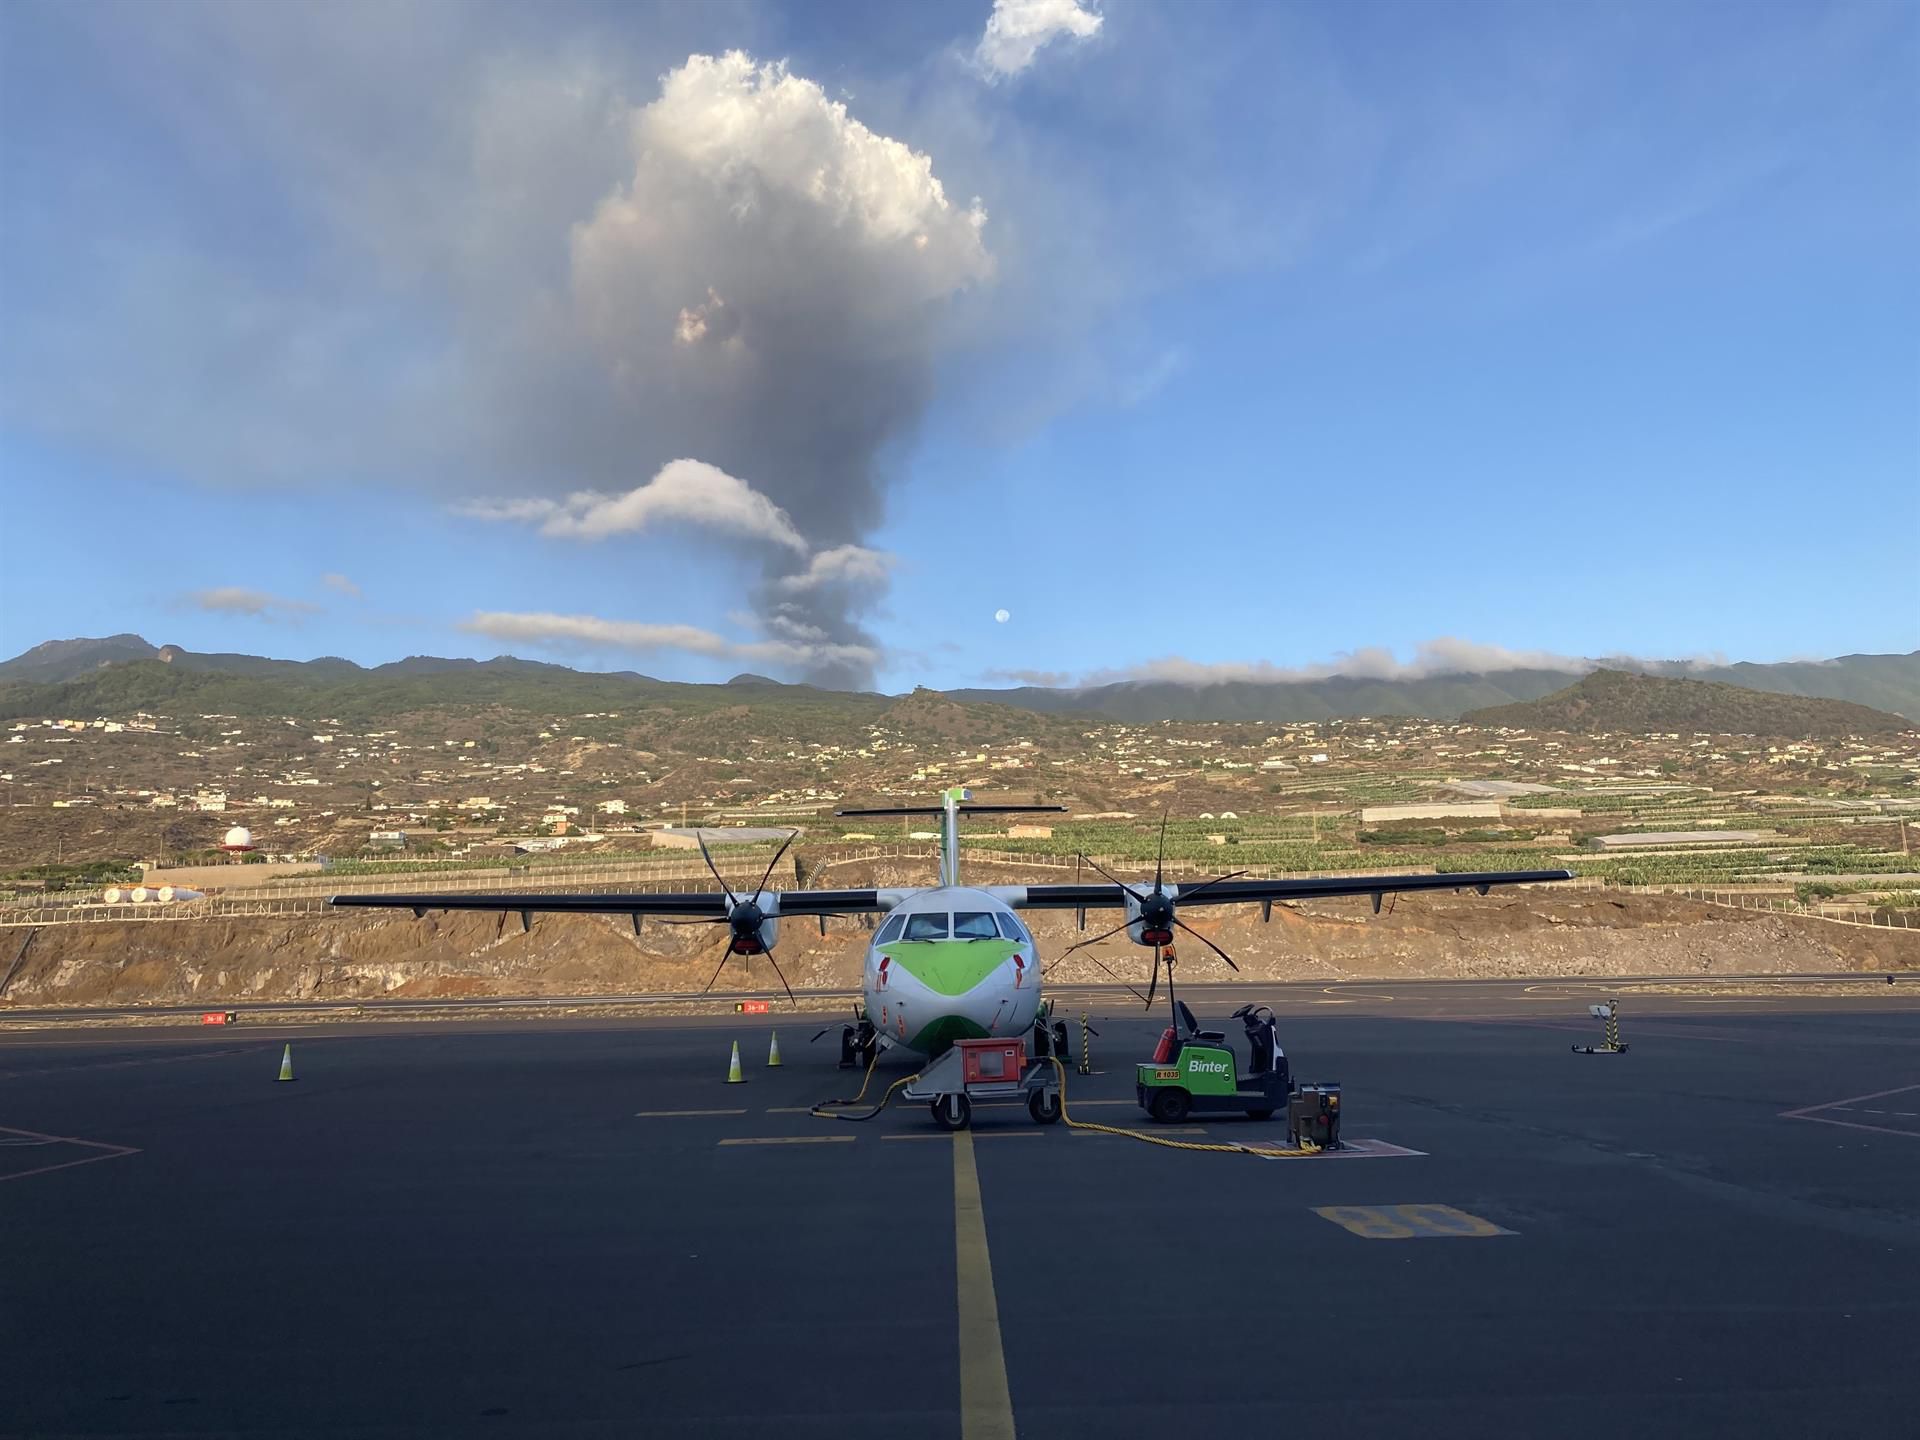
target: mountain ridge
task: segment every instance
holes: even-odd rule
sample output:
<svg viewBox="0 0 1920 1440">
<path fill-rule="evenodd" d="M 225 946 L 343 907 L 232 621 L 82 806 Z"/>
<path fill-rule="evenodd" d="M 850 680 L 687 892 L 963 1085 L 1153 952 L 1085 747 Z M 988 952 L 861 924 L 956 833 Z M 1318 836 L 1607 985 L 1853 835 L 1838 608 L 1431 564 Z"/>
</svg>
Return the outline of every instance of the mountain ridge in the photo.
<svg viewBox="0 0 1920 1440">
<path fill-rule="evenodd" d="M 48 641 L 0 664 L 0 711 L 12 716 L 149 708 L 190 701 L 214 710 L 287 708 L 291 697 L 269 693 L 277 685 L 291 686 L 309 704 L 345 709 L 495 703 L 537 708 L 566 704 L 601 708 L 673 698 L 700 706 L 798 701 L 864 713 L 923 694 L 957 705 L 990 705 L 1043 715 L 1141 723 L 1160 721 L 1294 723 L 1364 716 L 1415 716 L 1441 720 L 1544 699 L 1568 687 L 1578 671 L 1534 668 L 1382 678 L 1336 675 L 1313 679 L 1186 684 L 1167 681 L 1126 681 L 1081 689 L 961 688 L 896 696 L 828 691 L 746 673 L 712 685 L 661 680 L 632 670 L 602 672 L 510 656 L 480 659 L 415 655 L 369 667 L 338 657 L 295 660 L 152 645 L 136 634 Z M 1632 666 L 1634 673 L 1730 685 L 1761 694 L 1848 702 L 1910 721 L 1920 716 L 1920 650 L 1908 654 L 1843 656 L 1830 660 L 1702 666 L 1683 662 L 1648 662 Z"/>
<path fill-rule="evenodd" d="M 1603 668 L 1542 699 L 1467 712 L 1461 722 L 1477 726 L 1590 734 L 1602 732 L 1748 734 L 1778 738 L 1829 739 L 1850 735 L 1894 734 L 1920 728 L 1904 717 L 1841 700 L 1784 695 L 1719 682 L 1632 673 Z"/>
</svg>

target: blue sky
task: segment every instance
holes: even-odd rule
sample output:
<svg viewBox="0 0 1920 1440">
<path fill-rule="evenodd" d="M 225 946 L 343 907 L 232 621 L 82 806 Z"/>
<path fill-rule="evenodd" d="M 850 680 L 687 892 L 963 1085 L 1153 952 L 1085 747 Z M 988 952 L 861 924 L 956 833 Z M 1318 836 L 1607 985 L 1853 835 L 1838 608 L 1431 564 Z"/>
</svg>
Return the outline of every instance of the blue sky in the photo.
<svg viewBox="0 0 1920 1440">
<path fill-rule="evenodd" d="M 751 671 L 883 687 L 1441 667 L 1488 655 L 1789 658 L 1920 646 L 1920 81 L 1920 13 L 1906 3 L 1226 5 L 1024 0 L 933 5 L 391 6 L 12 4 L 0 18 L 0 475 L 9 545 L 0 578 L 0 652 L 58 637 L 135 630 L 154 642 L 292 656 L 516 653 L 695 680 Z"/>
</svg>

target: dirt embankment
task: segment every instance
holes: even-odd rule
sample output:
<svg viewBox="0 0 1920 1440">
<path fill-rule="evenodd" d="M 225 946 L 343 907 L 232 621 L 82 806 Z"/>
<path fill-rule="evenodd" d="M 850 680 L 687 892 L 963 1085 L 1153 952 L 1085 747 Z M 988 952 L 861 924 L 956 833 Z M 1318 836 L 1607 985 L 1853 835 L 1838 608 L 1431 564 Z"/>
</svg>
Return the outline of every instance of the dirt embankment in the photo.
<svg viewBox="0 0 1920 1440">
<path fill-rule="evenodd" d="M 720 964 L 723 928 L 645 922 L 638 937 L 624 918 L 536 915 L 528 932 L 517 915 L 358 911 L 298 920 L 255 919 L 49 926 L 37 932 L 0 1006 L 491 995 L 578 995 L 690 991 L 704 986 Z M 1920 931 L 1886 931 L 1661 898 L 1536 890 L 1511 894 L 1402 897 L 1376 917 L 1365 899 L 1276 907 L 1269 924 L 1253 909 L 1185 911 L 1182 918 L 1233 955 L 1248 978 L 1307 979 L 1683 975 L 1920 970 Z M 855 920 L 831 920 L 824 938 L 812 922 L 785 921 L 775 956 L 793 988 L 852 988 L 858 983 L 868 931 Z M 1097 960 L 1128 980 L 1145 980 L 1149 954 L 1115 939 L 1061 960 L 1067 947 L 1117 921 L 1117 912 L 1095 913 L 1083 935 L 1070 913 L 1030 914 L 1050 978 L 1067 983 L 1109 980 Z M 720 988 L 779 988 L 769 961 L 732 958 L 720 973 Z M 1196 940 L 1181 943 L 1181 974 L 1192 981 L 1227 977 L 1227 970 Z"/>
</svg>

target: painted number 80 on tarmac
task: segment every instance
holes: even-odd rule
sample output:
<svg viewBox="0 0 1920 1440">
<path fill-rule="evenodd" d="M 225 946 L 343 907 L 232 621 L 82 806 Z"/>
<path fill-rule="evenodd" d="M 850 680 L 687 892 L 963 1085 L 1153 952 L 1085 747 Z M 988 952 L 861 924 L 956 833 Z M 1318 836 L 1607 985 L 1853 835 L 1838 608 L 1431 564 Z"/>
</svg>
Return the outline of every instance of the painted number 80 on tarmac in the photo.
<svg viewBox="0 0 1920 1440">
<path fill-rule="evenodd" d="M 1409 1204 L 1390 1206 L 1340 1206 L 1314 1207 L 1314 1212 L 1363 1239 L 1447 1238 L 1482 1238 L 1515 1233 L 1481 1218 L 1447 1205 L 1437 1204 Z"/>
</svg>

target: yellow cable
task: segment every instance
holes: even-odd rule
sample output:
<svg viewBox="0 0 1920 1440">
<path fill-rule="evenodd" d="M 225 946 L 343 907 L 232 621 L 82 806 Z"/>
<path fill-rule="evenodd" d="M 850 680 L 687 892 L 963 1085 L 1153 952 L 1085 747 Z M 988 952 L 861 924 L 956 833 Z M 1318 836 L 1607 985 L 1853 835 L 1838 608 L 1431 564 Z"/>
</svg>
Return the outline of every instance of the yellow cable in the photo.
<svg viewBox="0 0 1920 1440">
<path fill-rule="evenodd" d="M 854 1097 L 843 1099 L 829 1099 L 818 1103 L 812 1107 L 812 1113 L 818 1114 L 824 1110 L 858 1105 L 863 1099 L 876 1068 L 881 1048 L 876 1038 L 861 1088 Z"/>
<path fill-rule="evenodd" d="M 1067 1106 L 1065 1069 L 1057 1058 L 1049 1057 L 1060 1079 L 1061 1119 L 1071 1128 L 1130 1138 L 1167 1148 L 1180 1150 L 1244 1154 L 1266 1159 L 1289 1158 L 1288 1154 L 1237 1143 L 1190 1142 L 1178 1141 L 1144 1132 L 1092 1122 L 1073 1121 Z"/>
<path fill-rule="evenodd" d="M 1065 1068 L 1057 1057 L 1049 1056 L 1060 1083 L 1061 1120 L 1070 1128 L 1134 1139 L 1162 1147 L 1186 1151 L 1243 1154 L 1265 1159 L 1283 1159 L 1299 1153 L 1315 1154 L 1324 1149 L 1304 1139 L 1296 1152 L 1284 1152 L 1231 1142 L 1197 1142 L 1179 1141 L 1145 1132 L 1072 1119 L 1068 1106 Z M 879 1048 L 877 1044 L 860 1091 L 853 1098 L 822 1101 L 811 1108 L 812 1116 L 855 1122 L 870 1120 L 884 1110 L 896 1092 L 920 1076 L 918 1072 L 902 1077 L 891 1084 L 872 1108 L 860 1115 L 836 1113 L 840 1109 L 860 1104 L 868 1089 L 878 1060 Z"/>
<path fill-rule="evenodd" d="M 876 1041 L 866 1074 L 859 1092 L 849 1099 L 828 1099 L 811 1107 L 810 1114 L 818 1118 L 831 1118 L 851 1122 L 862 1122 L 873 1118 L 886 1108 L 896 1091 L 918 1078 L 919 1072 L 902 1077 L 889 1086 L 879 1101 L 864 1113 L 856 1114 L 839 1113 L 842 1109 L 858 1105 L 865 1096 L 876 1068 L 881 1047 Z"/>
</svg>

